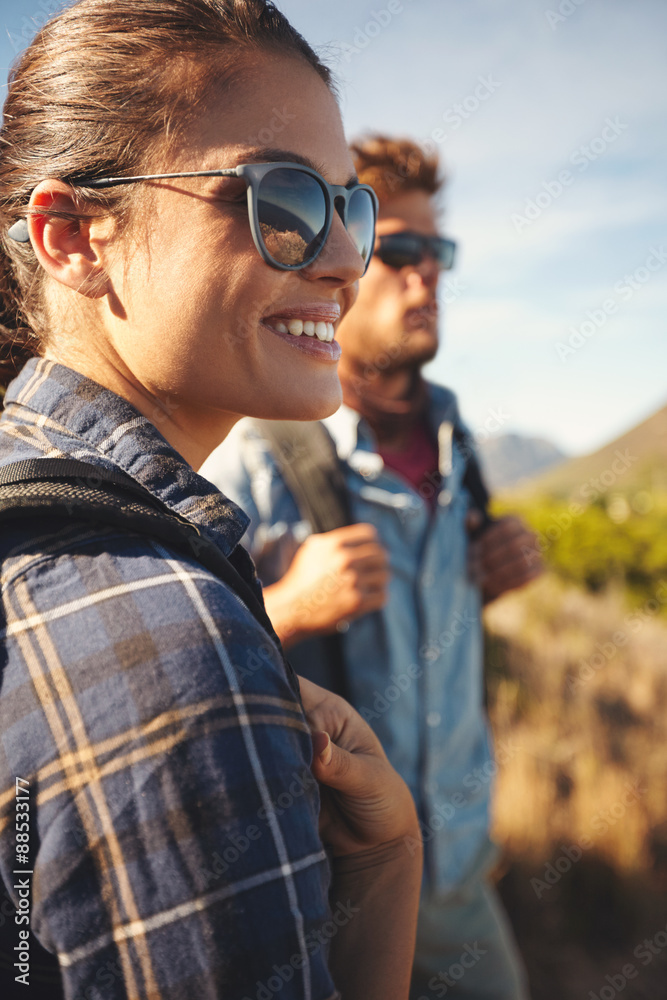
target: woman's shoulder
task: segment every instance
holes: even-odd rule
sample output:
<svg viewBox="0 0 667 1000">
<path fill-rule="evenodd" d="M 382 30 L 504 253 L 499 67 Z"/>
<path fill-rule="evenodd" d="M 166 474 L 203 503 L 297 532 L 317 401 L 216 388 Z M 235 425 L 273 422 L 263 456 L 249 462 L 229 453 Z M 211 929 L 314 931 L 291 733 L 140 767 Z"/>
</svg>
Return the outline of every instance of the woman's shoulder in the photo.
<svg viewBox="0 0 667 1000">
<path fill-rule="evenodd" d="M 34 804 L 33 821 L 49 848 L 35 859 L 41 888 L 39 919 L 59 953 L 76 958 L 66 964 L 67 975 L 93 980 L 114 937 L 98 928 L 125 929 L 105 909 L 117 883 L 102 893 L 92 857 L 104 851 L 114 856 L 113 879 L 125 871 L 138 917 L 129 924 L 153 920 L 159 931 L 163 915 L 174 941 L 196 934 L 211 943 L 213 968 L 221 946 L 249 961 L 259 938 L 275 962 L 283 952 L 292 917 L 285 901 L 296 871 L 309 904 L 308 927 L 326 918 L 327 863 L 317 832 L 318 796 L 309 768 L 312 751 L 310 732 L 275 645 L 228 585 L 195 560 L 143 535 L 72 520 L 57 532 L 45 519 L 18 522 L 10 543 L 2 532 L 2 579 L 5 643 L 0 710 L 4 749 L 0 769 L 0 830 L 9 830 L 16 773 L 29 781 Z M 0 856 L 9 857 L 9 839 L 0 835 Z M 88 919 L 76 923 L 71 916 L 83 907 Z M 280 911 L 279 930 L 267 915 Z"/>
<path fill-rule="evenodd" d="M 187 660 L 187 684 L 241 688 L 258 693 L 261 686 L 296 703 L 277 647 L 231 587 L 198 561 L 156 539 L 116 527 L 104 527 L 84 520 L 63 519 L 60 529 L 49 518 L 31 517 L 0 525 L 0 579 L 6 638 L 30 631 L 39 626 L 52 634 L 72 636 L 72 641 L 64 643 L 65 655 L 83 658 L 102 652 L 121 671 L 130 663 Z"/>
</svg>

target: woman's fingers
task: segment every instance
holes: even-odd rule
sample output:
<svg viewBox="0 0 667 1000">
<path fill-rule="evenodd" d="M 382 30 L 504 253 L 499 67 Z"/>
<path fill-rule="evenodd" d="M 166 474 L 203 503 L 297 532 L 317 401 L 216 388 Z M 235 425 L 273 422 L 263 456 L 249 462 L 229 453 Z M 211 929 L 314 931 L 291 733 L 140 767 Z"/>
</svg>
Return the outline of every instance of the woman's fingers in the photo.
<svg viewBox="0 0 667 1000">
<path fill-rule="evenodd" d="M 311 769 L 321 788 L 321 836 L 337 856 L 353 854 L 407 835 L 418 835 L 416 812 L 408 787 L 390 765 L 379 741 L 372 729 L 346 701 L 305 679 L 300 677 L 302 701 L 312 736 L 313 758 Z"/>
<path fill-rule="evenodd" d="M 314 753 L 312 771 L 317 780 L 330 787 L 342 791 L 351 796 L 371 793 L 374 774 L 374 761 L 372 756 L 368 754 L 360 755 L 346 750 L 333 743 L 326 732 L 313 734 Z M 315 740 L 317 736 L 320 749 L 315 750 Z"/>
</svg>

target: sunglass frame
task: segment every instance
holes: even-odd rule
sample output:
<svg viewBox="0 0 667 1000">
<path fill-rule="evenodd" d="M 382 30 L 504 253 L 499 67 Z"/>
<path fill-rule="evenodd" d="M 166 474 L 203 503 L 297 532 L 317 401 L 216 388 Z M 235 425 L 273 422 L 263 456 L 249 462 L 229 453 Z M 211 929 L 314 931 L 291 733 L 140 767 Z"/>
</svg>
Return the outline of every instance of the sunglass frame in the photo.
<svg viewBox="0 0 667 1000">
<path fill-rule="evenodd" d="M 333 221 L 334 210 L 342 203 L 342 208 L 337 208 L 347 232 L 348 209 L 351 198 L 358 190 L 365 190 L 370 194 L 373 213 L 373 225 L 375 229 L 378 211 L 378 200 L 373 188 L 357 182 L 349 186 L 333 185 L 326 181 L 318 172 L 307 166 L 289 161 L 277 161 L 268 163 L 241 164 L 233 168 L 199 171 L 164 173 L 120 177 L 80 178 L 68 181 L 72 186 L 100 189 L 149 180 L 197 177 L 236 176 L 243 179 L 247 186 L 248 214 L 251 232 L 255 245 L 262 258 L 268 265 L 280 270 L 291 271 L 301 270 L 314 262 L 326 244 Z M 272 257 L 265 245 L 261 232 L 258 213 L 258 198 L 260 185 L 265 176 L 276 169 L 289 169 L 309 175 L 319 183 L 325 199 L 325 222 L 319 246 L 314 254 L 304 262 L 294 265 L 284 264 Z M 368 258 L 365 262 L 364 274 L 372 258 L 375 239 L 373 230 Z"/>
</svg>

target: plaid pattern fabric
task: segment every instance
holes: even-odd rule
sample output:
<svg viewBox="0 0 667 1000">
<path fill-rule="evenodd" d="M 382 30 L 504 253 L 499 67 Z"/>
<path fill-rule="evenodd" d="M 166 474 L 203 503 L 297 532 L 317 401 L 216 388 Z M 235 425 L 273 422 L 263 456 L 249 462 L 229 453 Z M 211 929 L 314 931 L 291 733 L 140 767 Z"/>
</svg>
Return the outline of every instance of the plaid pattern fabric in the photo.
<svg viewBox="0 0 667 1000">
<path fill-rule="evenodd" d="M 354 522 L 373 524 L 389 556 L 392 577 L 385 608 L 352 621 L 342 640 L 349 700 L 374 729 L 390 761 L 412 791 L 425 832 L 425 867 L 427 883 L 443 898 L 471 880 L 483 880 L 498 852 L 489 839 L 489 813 L 492 782 L 470 778 L 494 761 L 483 703 L 483 651 L 479 589 L 467 578 L 468 536 L 465 525 L 470 499 L 465 481 L 466 457 L 454 429 L 464 430 L 455 396 L 448 389 L 429 383 L 429 421 L 439 444 L 439 467 L 445 481 L 430 487 L 439 494 L 436 510 L 432 512 L 427 490 L 418 491 L 386 467 L 377 452 L 377 441 L 364 418 L 345 405 L 323 422 L 335 442 L 344 473 Z M 244 541 L 256 559 L 259 573 L 267 585 L 283 575 L 310 529 L 271 453 L 269 445 L 254 421 L 241 420 L 204 464 L 200 472 L 241 505 L 252 520 Z M 291 648 L 290 661 L 307 677 L 327 685 L 326 664 L 315 639 Z M 400 698 L 390 697 L 399 684 Z"/>
<path fill-rule="evenodd" d="M 317 830 L 319 797 L 309 769 L 311 745 L 308 727 L 277 650 L 234 593 L 195 561 L 130 531 L 71 520 L 34 517 L 0 523 L 3 657 L 0 678 L 0 876 L 15 907 L 21 907 L 15 829 L 15 778 L 27 782 L 30 824 L 30 922 L 41 943 L 59 959 L 66 997 L 78 1000 L 228 1000 L 325 1000 L 336 995 L 327 967 L 326 938 L 318 930 L 328 918 L 329 867 Z M 47 360 L 31 360 L 9 389 L 0 426 L 0 466 L 34 457 L 69 457 L 125 471 L 180 514 L 190 519 L 229 556 L 247 527 L 247 517 L 179 457 L 151 423 L 124 400 L 81 375 Z"/>
</svg>

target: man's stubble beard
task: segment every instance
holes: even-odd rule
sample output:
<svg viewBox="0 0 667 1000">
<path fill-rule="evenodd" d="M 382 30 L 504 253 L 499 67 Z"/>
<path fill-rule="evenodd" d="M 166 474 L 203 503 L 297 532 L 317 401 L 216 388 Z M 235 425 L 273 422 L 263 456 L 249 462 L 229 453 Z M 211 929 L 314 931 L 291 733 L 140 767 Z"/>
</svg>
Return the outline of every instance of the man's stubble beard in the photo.
<svg viewBox="0 0 667 1000">
<path fill-rule="evenodd" d="M 400 341 L 400 350 L 387 368 L 387 372 L 395 373 L 402 370 L 418 370 L 435 358 L 439 348 L 439 339 L 437 333 L 428 332 L 429 342 L 420 345 L 416 339 L 422 331 L 418 329 L 403 332 Z"/>
</svg>

